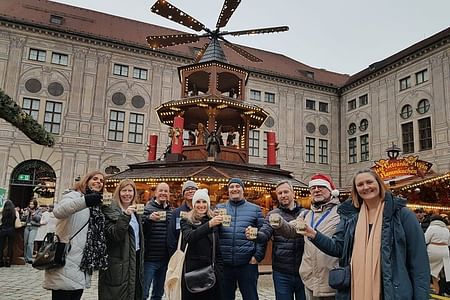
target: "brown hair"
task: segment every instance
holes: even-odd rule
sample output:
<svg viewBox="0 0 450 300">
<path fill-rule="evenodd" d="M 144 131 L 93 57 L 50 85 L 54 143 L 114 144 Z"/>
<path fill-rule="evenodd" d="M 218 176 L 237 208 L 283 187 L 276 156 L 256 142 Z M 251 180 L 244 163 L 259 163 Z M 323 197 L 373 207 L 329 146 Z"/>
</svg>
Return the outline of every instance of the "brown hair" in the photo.
<svg viewBox="0 0 450 300">
<path fill-rule="evenodd" d="M 129 185 L 133 188 L 134 194 L 134 196 L 131 204 L 129 205 L 135 205 L 137 201 L 138 197 L 138 195 L 135 183 L 131 180 L 129 179 L 125 179 L 120 181 L 114 192 L 113 198 L 116 203 L 122 208 L 123 208 L 120 198 L 120 191 Z"/>
<path fill-rule="evenodd" d="M 84 194 L 86 193 L 86 190 L 88 186 L 88 182 L 96 175 L 102 175 L 105 180 L 105 175 L 102 171 L 98 170 L 94 170 L 89 172 L 79 181 L 74 184 L 74 189 Z M 104 188 L 104 184 L 101 191 L 102 194 Z"/>
<path fill-rule="evenodd" d="M 358 193 L 356 187 L 356 183 L 355 183 L 357 175 L 365 173 L 367 173 L 373 176 L 377 182 L 379 186 L 379 196 L 383 201 L 387 188 L 383 181 L 376 172 L 370 169 L 365 169 L 357 171 L 353 178 L 352 183 L 352 189 L 351 193 L 352 203 L 356 208 L 360 208 L 361 204 L 362 204 L 363 200 Z"/>
</svg>

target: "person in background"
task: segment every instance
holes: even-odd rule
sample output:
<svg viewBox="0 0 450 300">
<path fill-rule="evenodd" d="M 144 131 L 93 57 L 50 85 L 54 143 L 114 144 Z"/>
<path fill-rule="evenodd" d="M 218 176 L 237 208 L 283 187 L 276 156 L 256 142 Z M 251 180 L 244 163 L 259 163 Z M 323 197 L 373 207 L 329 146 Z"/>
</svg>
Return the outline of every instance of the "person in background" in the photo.
<svg viewBox="0 0 450 300">
<path fill-rule="evenodd" d="M 440 294 L 440 290 L 439 277 L 442 270 L 450 270 L 450 259 L 449 255 L 450 233 L 444 220 L 445 219 L 438 215 L 433 215 L 430 219 L 430 224 L 425 233 L 425 241 L 427 245 L 427 250 L 431 272 L 433 289 L 436 294 Z M 450 274 L 445 274 L 445 277 L 450 278 Z"/>
<path fill-rule="evenodd" d="M 430 224 L 430 217 L 425 211 L 422 207 L 419 207 L 414 210 L 416 217 L 419 222 L 424 233 L 426 233 L 425 232 Z"/>
<path fill-rule="evenodd" d="M 171 220 L 170 218 L 167 234 L 167 242 L 169 254 L 170 258 L 176 250 L 181 227 L 180 226 L 181 214 L 191 211 L 192 207 L 192 199 L 194 194 L 198 189 L 198 185 L 194 182 L 189 180 L 183 183 L 182 190 L 182 195 L 184 200 L 181 206 L 173 210 Z"/>
<path fill-rule="evenodd" d="M 287 222 L 291 222 L 295 220 L 302 214 L 304 215 L 307 211 L 297 204 L 294 198 L 295 196 L 293 187 L 289 181 L 283 180 L 276 185 L 276 193 L 279 204 L 277 208 L 269 212 L 266 216 L 264 226 L 257 232 L 257 242 L 266 242 L 271 238 L 273 239 L 272 250 L 272 265 L 275 294 L 277 300 L 305 300 L 305 288 L 299 274 L 299 270 L 304 250 L 304 238 L 301 236 L 294 238 L 286 238 L 276 231 L 270 225 L 270 216 L 276 214 L 282 218 Z M 251 226 L 246 229 L 246 235 L 249 240 L 252 239 L 250 231 Z"/>
<path fill-rule="evenodd" d="M 303 234 L 320 249 L 329 255 L 340 257 L 340 266 L 351 268 L 351 287 L 338 290 L 336 299 L 362 299 L 366 300 L 385 299 L 405 300 L 418 299 L 429 299 L 430 272 L 424 235 L 417 220 L 412 211 L 406 208 L 406 200 L 392 195 L 386 188 L 381 178 L 372 169 L 365 169 L 357 172 L 353 178 L 351 198 L 340 205 L 338 210 L 341 220 L 332 238 L 320 232 L 320 228 L 315 228 L 306 223 Z"/>
<path fill-rule="evenodd" d="M 42 214 L 41 210 L 38 207 L 38 203 L 36 198 L 33 198 L 30 202 L 28 207 L 24 209 L 23 214 L 23 219 L 26 225 L 24 232 L 24 259 L 26 263 L 32 263 L 32 260 L 34 248 L 34 241 L 39 227 Z"/>
<path fill-rule="evenodd" d="M 222 222 L 222 216 L 215 216 L 210 208 L 210 199 L 207 189 L 201 189 L 196 191 L 193 197 L 192 202 L 193 209 L 187 214 L 186 218 L 181 220 L 181 224 L 184 247 L 187 242 L 188 248 L 185 257 L 185 271 L 187 272 L 200 269 L 211 265 L 214 259 L 215 264 L 216 284 L 209 290 L 199 293 L 190 293 L 186 287 L 184 279 L 184 273 L 183 271 L 182 292 L 182 300 L 222 300 L 222 294 L 220 285 L 222 274 L 222 259 L 220 253 L 218 227 Z M 213 241 L 214 237 L 215 257 L 212 257 Z"/>
<path fill-rule="evenodd" d="M 3 209 L 0 213 L 0 267 L 10 267 L 13 254 L 13 246 L 15 235 L 15 229 L 21 226 L 20 218 L 18 212 L 15 208 L 13 202 L 9 200 L 6 200 L 3 205 Z M 3 257 L 5 244 L 7 247 L 7 256 Z"/>
<path fill-rule="evenodd" d="M 53 213 L 53 205 L 49 205 L 48 207 L 42 208 L 42 216 L 40 221 L 40 225 L 37 232 L 35 239 L 35 242 L 38 250 L 40 248 L 47 234 L 55 232 L 56 222 L 57 221 Z"/>
<path fill-rule="evenodd" d="M 136 207 L 138 196 L 135 184 L 132 180 L 127 179 L 120 181 L 116 188 L 111 205 L 106 205 L 102 206 L 102 210 L 105 215 L 106 222 L 105 227 L 107 245 L 108 261 L 108 270 L 100 270 L 99 279 L 98 296 L 100 300 L 104 299 L 139 300 L 143 300 L 143 242 L 144 242 L 141 218 L 136 212 Z"/>
<path fill-rule="evenodd" d="M 231 178 L 228 183 L 228 188 L 229 200 L 225 203 L 218 204 L 215 209 L 225 209 L 227 215 L 231 216 L 230 226 L 220 226 L 219 234 L 220 240 L 220 248 L 224 263 L 224 267 L 222 284 L 223 300 L 234 300 L 236 291 L 238 284 L 241 295 L 244 300 L 258 300 L 257 282 L 259 277 L 258 264 L 264 259 L 266 247 L 266 243 L 256 242 L 250 241 L 246 238 L 245 231 L 248 226 L 255 227 L 259 229 L 263 226 L 264 220 L 261 209 L 259 206 L 249 202 L 244 198 L 244 182 L 239 178 Z"/>
<path fill-rule="evenodd" d="M 150 288 L 153 282 L 151 300 L 161 300 L 164 293 L 164 285 L 169 259 L 169 254 L 167 244 L 167 236 L 168 226 L 171 216 L 171 208 L 169 204 L 170 194 L 169 185 L 164 182 L 157 184 L 155 191 L 155 198 L 149 201 L 145 207 L 143 219 L 144 245 L 144 299 L 148 299 Z"/>
<path fill-rule="evenodd" d="M 66 191 L 53 210 L 54 215 L 57 219 L 56 229 L 55 234 L 59 237 L 61 242 L 68 243 L 69 239 L 73 237 L 70 250 L 67 254 L 64 267 L 55 269 L 45 270 L 43 287 L 52 290 L 52 300 L 80 300 L 84 289 L 90 287 L 92 274 L 94 270 L 106 269 L 108 260 L 106 249 L 106 240 L 104 232 L 105 226 L 105 218 L 100 207 L 102 203 L 102 195 L 104 187 L 104 174 L 100 171 L 96 170 L 88 173 L 80 181 L 76 182 L 73 190 Z"/>
</svg>

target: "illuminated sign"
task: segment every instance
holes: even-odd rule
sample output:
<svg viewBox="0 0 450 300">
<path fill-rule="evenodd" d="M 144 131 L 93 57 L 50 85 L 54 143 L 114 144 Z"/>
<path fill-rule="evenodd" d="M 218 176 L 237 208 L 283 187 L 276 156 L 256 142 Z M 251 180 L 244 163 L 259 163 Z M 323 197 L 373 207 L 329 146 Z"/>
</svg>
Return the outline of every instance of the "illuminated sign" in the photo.
<svg viewBox="0 0 450 300">
<path fill-rule="evenodd" d="M 408 156 L 400 159 L 383 159 L 376 161 L 372 169 L 384 180 L 396 177 L 410 175 L 424 177 L 428 173 L 433 164 L 422 160 L 418 160 L 418 156 Z"/>
</svg>

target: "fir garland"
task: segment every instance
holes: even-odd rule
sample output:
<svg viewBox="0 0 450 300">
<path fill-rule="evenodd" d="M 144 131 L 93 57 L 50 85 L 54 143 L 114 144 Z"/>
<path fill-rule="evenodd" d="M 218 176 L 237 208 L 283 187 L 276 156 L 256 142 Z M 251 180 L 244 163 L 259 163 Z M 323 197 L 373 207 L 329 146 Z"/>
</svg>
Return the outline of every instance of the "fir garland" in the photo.
<svg viewBox="0 0 450 300">
<path fill-rule="evenodd" d="M 55 142 L 54 137 L 51 133 L 47 132 L 42 125 L 41 125 L 29 115 L 23 111 L 21 107 L 6 94 L 0 88 L 0 118 L 4 119 L 16 127 L 21 131 L 28 137 L 33 141 L 38 144 L 49 147 L 53 146 Z"/>
</svg>

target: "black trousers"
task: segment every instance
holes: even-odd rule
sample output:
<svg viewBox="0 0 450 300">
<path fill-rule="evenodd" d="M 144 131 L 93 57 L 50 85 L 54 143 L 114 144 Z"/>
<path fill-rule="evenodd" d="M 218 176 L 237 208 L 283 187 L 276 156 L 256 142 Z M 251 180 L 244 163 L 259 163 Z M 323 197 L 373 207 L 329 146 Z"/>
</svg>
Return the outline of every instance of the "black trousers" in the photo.
<svg viewBox="0 0 450 300">
<path fill-rule="evenodd" d="M 15 229 L 13 228 L 10 228 L 6 229 L 0 229 L 0 260 L 3 259 L 3 251 L 6 244 L 6 239 L 7 241 L 7 246 L 8 248 L 7 253 L 7 257 L 9 257 L 9 259 L 12 259 L 13 253 L 13 246 L 15 235 Z"/>
<path fill-rule="evenodd" d="M 80 300 L 84 290 L 82 289 L 78 289 L 80 290 L 52 290 L 52 300 Z"/>
</svg>

